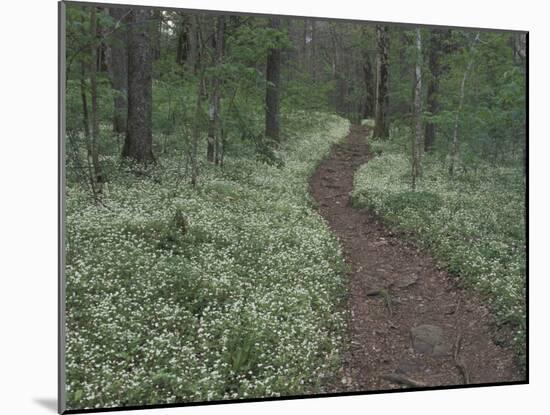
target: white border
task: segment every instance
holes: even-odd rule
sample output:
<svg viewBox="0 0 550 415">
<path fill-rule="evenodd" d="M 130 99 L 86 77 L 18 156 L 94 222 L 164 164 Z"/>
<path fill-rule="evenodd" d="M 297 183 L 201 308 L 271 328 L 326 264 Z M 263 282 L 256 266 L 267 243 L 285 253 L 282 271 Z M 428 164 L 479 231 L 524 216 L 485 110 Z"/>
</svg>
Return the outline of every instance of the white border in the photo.
<svg viewBox="0 0 550 415">
<path fill-rule="evenodd" d="M 5 413 L 54 414 L 57 383 L 57 67 L 57 0 L 12 0 L 3 4 L 1 35 L 2 42 L 0 130 L 2 140 L 0 166 L 0 235 L 1 240 L 0 273 L 0 312 L 2 337 L 0 341 L 1 385 L 0 412 Z M 339 0 L 334 2 L 282 0 L 276 2 L 263 0 L 137 0 L 130 3 L 176 7 L 418 23 L 525 30 L 530 30 L 530 87 L 531 257 L 531 349 L 531 385 L 443 391 L 300 400 L 182 408 L 133 412 L 143 414 L 254 414 L 258 413 L 277 414 L 281 412 L 330 414 L 341 413 L 474 414 L 483 413 L 516 414 L 545 404 L 549 384 L 547 316 L 550 288 L 543 261 L 546 252 L 543 239 L 548 231 L 546 169 L 550 136 L 546 128 L 549 109 L 549 44 L 548 15 L 542 2 L 458 0 L 447 2 L 428 0 L 399 0 L 369 1 Z"/>
</svg>

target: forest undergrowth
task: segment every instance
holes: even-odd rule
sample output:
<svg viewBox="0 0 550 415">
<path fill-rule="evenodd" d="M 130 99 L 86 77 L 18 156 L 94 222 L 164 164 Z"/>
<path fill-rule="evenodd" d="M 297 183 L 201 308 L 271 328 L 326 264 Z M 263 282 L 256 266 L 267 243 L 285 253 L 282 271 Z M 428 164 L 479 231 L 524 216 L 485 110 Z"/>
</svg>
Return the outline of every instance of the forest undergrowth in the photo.
<svg viewBox="0 0 550 415">
<path fill-rule="evenodd" d="M 67 379 L 68 407 L 86 408 L 278 396 L 320 392 L 328 378 L 341 366 L 339 354 L 345 321 L 340 306 L 344 293 L 343 260 L 338 242 L 313 207 L 308 191 L 308 179 L 319 161 L 328 154 L 330 146 L 346 136 L 350 123 L 342 118 L 317 114 L 312 124 L 310 115 L 293 120 L 298 127 L 276 153 L 280 166 L 266 164 L 246 155 L 228 154 L 221 169 L 202 160 L 199 185 L 195 189 L 181 178 L 182 163 L 177 156 L 161 157 L 156 166 L 142 176 L 115 167 L 117 156 L 101 158 L 111 177 L 104 190 L 103 206 L 95 206 L 86 187 L 72 182 L 67 188 L 66 232 L 67 330 Z"/>
</svg>

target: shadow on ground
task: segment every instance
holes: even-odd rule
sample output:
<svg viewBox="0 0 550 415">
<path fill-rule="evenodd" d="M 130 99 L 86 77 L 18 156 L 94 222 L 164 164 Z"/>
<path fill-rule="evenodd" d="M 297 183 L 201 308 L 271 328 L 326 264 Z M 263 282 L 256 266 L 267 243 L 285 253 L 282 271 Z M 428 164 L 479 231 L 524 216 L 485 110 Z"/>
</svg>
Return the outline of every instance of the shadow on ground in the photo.
<svg viewBox="0 0 550 415">
<path fill-rule="evenodd" d="M 35 397 L 34 402 L 43 407 L 55 413 L 57 413 L 57 399 L 51 398 L 36 398 Z"/>
</svg>

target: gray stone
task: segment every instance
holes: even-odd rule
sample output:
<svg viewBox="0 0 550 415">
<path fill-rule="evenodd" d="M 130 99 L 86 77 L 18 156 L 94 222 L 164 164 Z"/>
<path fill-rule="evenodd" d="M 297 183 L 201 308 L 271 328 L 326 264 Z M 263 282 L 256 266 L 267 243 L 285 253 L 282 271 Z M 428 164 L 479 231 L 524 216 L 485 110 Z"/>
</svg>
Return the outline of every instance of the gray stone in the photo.
<svg viewBox="0 0 550 415">
<path fill-rule="evenodd" d="M 412 376 L 424 370 L 424 366 L 422 362 L 418 360 L 402 360 L 399 364 L 395 371 L 395 373 L 404 375 L 408 376 Z"/>
<path fill-rule="evenodd" d="M 436 325 L 424 324 L 412 328 L 411 333 L 412 343 L 414 351 L 421 354 L 436 356 L 442 356 L 448 354 L 448 346 L 445 342 L 442 329 Z"/>
<path fill-rule="evenodd" d="M 351 377 L 344 375 L 341 381 L 341 383 L 345 386 L 351 386 L 353 382 L 352 381 Z"/>
<path fill-rule="evenodd" d="M 405 275 L 400 277 L 395 281 L 394 285 L 398 288 L 406 288 L 418 282 L 419 277 L 417 275 L 413 274 L 408 274 L 410 275 Z"/>
</svg>

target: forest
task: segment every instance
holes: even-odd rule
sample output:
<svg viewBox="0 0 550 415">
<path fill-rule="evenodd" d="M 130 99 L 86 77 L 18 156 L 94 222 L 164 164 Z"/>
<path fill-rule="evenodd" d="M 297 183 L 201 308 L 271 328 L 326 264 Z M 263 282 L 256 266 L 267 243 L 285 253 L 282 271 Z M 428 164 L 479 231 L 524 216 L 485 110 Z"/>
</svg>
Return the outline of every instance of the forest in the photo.
<svg viewBox="0 0 550 415">
<path fill-rule="evenodd" d="M 65 2 L 65 48 L 65 165 L 66 393 L 68 410 L 466 384 L 522 381 L 525 375 L 526 311 L 526 205 L 527 165 L 526 84 L 527 34 L 520 32 L 393 24 L 151 8 L 94 6 Z"/>
</svg>

